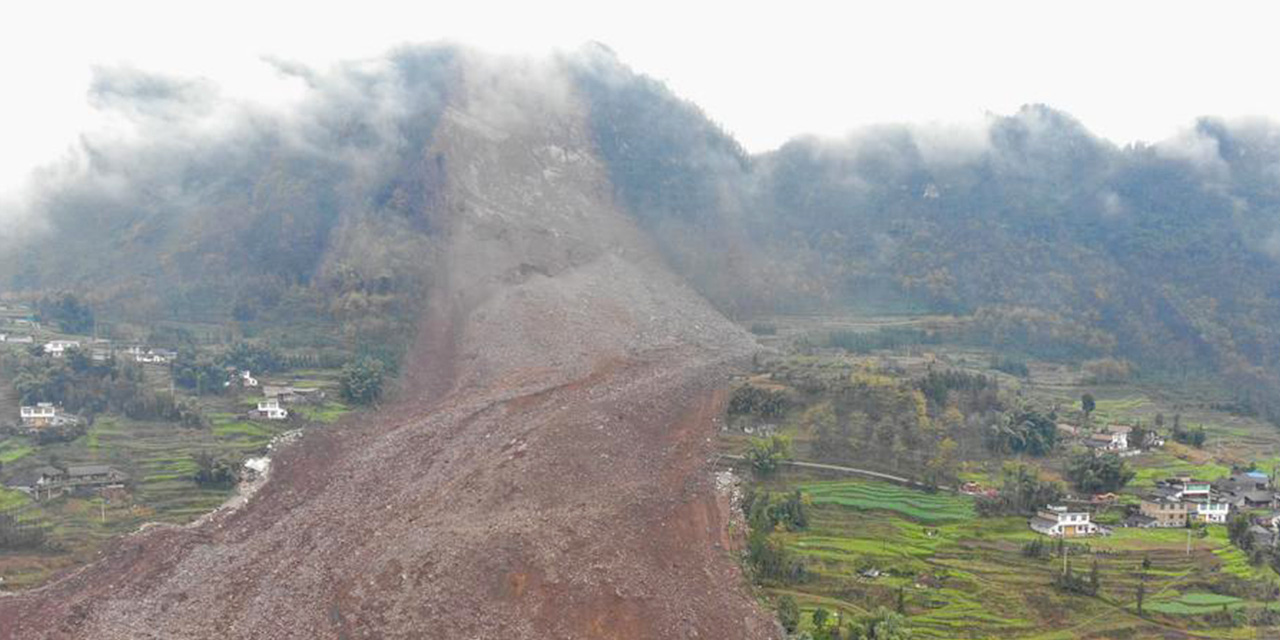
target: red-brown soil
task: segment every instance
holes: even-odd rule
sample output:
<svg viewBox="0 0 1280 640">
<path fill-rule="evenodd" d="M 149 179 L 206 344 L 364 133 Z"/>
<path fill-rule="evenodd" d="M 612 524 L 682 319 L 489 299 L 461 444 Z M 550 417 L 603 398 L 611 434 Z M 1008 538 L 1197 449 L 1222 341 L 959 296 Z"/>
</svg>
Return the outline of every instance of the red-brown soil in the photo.
<svg viewBox="0 0 1280 640">
<path fill-rule="evenodd" d="M 0 638 L 743 638 L 775 638 L 776 626 L 748 594 L 725 535 L 723 507 L 710 477 L 711 443 L 729 369 L 751 350 L 751 341 L 668 271 L 646 239 L 612 203 L 605 171 L 592 152 L 580 103 L 555 65 L 471 60 L 430 149 L 449 176 L 436 215 L 449 235 L 398 403 L 327 430 L 312 432 L 277 456 L 269 483 L 243 507 L 189 528 L 158 528 L 121 540 L 94 564 L 36 591 L 0 599 Z"/>
</svg>

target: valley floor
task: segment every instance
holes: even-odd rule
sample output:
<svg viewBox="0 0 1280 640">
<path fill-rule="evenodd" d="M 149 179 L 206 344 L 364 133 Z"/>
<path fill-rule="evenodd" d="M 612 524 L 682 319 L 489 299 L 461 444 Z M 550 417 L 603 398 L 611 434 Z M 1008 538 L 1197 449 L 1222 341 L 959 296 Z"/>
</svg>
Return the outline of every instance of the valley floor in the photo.
<svg viewBox="0 0 1280 640">
<path fill-rule="evenodd" d="M 1261 631 L 1249 621 L 1280 620 L 1276 573 L 1265 563 L 1256 564 L 1229 540 L 1222 524 L 1194 529 L 1130 529 L 1118 524 L 1157 480 L 1184 474 L 1212 481 L 1248 464 L 1269 472 L 1280 460 L 1280 429 L 1255 418 L 1224 412 L 1231 396 L 1203 379 L 1135 379 L 1111 384 L 1092 384 L 1075 364 L 1031 360 L 1029 377 L 1014 377 L 991 368 L 998 354 L 990 349 L 945 343 L 908 345 L 862 353 L 796 347 L 798 339 L 838 328 L 875 332 L 886 326 L 918 326 L 937 321 L 929 318 L 802 318 L 793 322 L 784 317 L 765 320 L 772 334 L 762 338 L 780 352 L 773 360 L 758 358 L 757 369 L 743 383 L 790 394 L 794 401 L 784 414 L 769 418 L 731 415 L 719 439 L 721 452 L 741 455 L 759 434 L 778 432 L 792 439 L 795 459 L 864 468 L 920 480 L 925 461 L 879 456 L 871 443 L 857 443 L 842 456 L 825 453 L 812 425 L 814 407 L 842 400 L 814 390 L 814 380 L 879 375 L 906 382 L 931 370 L 964 370 L 998 379 L 1002 390 L 1042 407 L 1056 407 L 1065 421 L 1086 391 L 1098 397 L 1093 423 L 1151 424 L 1158 412 L 1167 421 L 1177 413 L 1185 424 L 1203 425 L 1209 437 L 1202 449 L 1172 442 L 1124 460 L 1136 473 L 1113 504 L 1095 510 L 1094 518 L 1112 530 L 1110 535 L 1070 540 L 1066 559 L 1075 573 L 1087 574 L 1096 560 L 1101 588 L 1095 597 L 1067 593 L 1053 586 L 1065 563 L 1055 542 L 1030 530 L 1025 516 L 979 517 L 974 508 L 975 497 L 948 490 L 929 491 L 839 471 L 784 465 L 773 475 L 745 482 L 743 491 L 787 495 L 799 491 L 806 506 L 807 526 L 791 530 L 781 527 L 769 536 L 805 565 L 803 579 L 760 578 L 762 593 L 772 602 L 789 595 L 801 606 L 800 629 L 816 633 L 812 613 L 825 609 L 829 620 L 863 620 L 881 608 L 899 612 L 918 638 L 1069 638 L 1156 637 L 1253 638 Z M 1004 465 L 1013 462 L 1031 465 L 1046 479 L 1064 479 L 1068 444 L 1049 457 L 992 455 L 962 429 L 949 434 L 960 441 L 955 481 L 997 488 Z M 1049 552 L 1027 555 L 1027 545 L 1037 539 L 1048 542 Z M 742 477 L 751 478 L 751 466 L 740 460 L 726 460 Z M 1141 584 L 1143 609 L 1136 604 Z"/>
</svg>

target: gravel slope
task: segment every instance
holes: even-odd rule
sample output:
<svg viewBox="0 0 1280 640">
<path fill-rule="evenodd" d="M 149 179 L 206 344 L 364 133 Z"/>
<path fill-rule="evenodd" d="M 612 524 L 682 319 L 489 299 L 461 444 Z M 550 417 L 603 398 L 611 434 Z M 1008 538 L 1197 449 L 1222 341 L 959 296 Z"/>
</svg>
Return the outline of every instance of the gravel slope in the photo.
<svg viewBox="0 0 1280 640">
<path fill-rule="evenodd" d="M 0 638 L 775 638 L 776 626 L 752 601 L 726 543 L 723 507 L 714 490 L 708 463 L 727 370 L 750 352 L 753 342 L 668 271 L 646 239 L 612 201 L 606 172 L 591 149 L 583 108 L 559 65 L 467 56 L 460 84 L 427 152 L 445 172 L 445 192 L 432 213 L 450 235 L 415 351 L 408 358 L 406 396 L 394 406 L 331 430 L 309 434 L 275 461 L 271 481 L 244 507 L 189 529 L 158 529 L 123 540 L 94 565 L 36 592 L 0 599 Z"/>
</svg>

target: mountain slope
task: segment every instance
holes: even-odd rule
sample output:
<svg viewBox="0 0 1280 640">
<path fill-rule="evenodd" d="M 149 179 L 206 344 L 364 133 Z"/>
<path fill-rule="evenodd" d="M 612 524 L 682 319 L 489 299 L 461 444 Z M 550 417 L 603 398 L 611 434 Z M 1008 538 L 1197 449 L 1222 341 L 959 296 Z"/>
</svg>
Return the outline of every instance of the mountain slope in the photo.
<svg viewBox="0 0 1280 640">
<path fill-rule="evenodd" d="M 595 157 L 585 111 L 564 66 L 497 61 L 466 55 L 460 62 L 458 82 L 424 155 L 444 169 L 434 213 L 443 237 L 418 342 L 405 365 L 414 390 L 402 404 L 347 428 L 311 435 L 280 458 L 271 482 L 244 508 L 187 530 L 159 529 L 126 540 L 100 563 L 37 592 L 0 600 L 7 638 L 328 637 L 580 637 L 585 638 L 772 637 L 775 624 L 738 590 L 742 578 L 724 543 L 724 510 L 708 477 L 709 438 L 723 399 L 717 392 L 731 363 L 749 353 L 750 341 L 667 270 L 649 241 L 613 203 L 604 165 Z"/>
</svg>

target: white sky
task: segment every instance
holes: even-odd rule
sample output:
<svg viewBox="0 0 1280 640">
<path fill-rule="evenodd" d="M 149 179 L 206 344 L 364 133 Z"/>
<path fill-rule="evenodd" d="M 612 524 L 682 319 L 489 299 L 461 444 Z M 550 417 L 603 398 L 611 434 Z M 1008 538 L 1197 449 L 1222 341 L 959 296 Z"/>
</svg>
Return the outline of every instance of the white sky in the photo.
<svg viewBox="0 0 1280 640">
<path fill-rule="evenodd" d="M 77 132 L 96 125 L 85 99 L 91 65 L 131 64 L 141 69 L 214 78 L 226 94 L 271 102 L 279 91 L 278 81 L 259 59 L 267 54 L 320 66 L 341 58 L 372 57 L 399 43 L 453 40 L 496 52 L 534 52 L 575 48 L 591 39 L 606 43 L 635 69 L 666 81 L 678 93 L 695 101 L 753 151 L 771 149 L 797 133 L 838 135 L 858 125 L 890 121 L 973 122 L 987 112 L 1010 113 L 1023 103 L 1044 102 L 1075 115 L 1095 132 L 1119 142 L 1164 139 L 1199 115 L 1280 115 L 1280 86 L 1275 65 L 1280 59 L 1280 11 L 1264 3 L 1143 1 L 1080 2 L 906 1 L 861 2 L 640 0 L 624 3 L 543 0 L 505 3 L 474 0 L 402 3 L 365 0 L 332 6 L 314 0 L 193 2 L 73 1 L 8 2 L 0 14 L 0 76 L 6 85 L 0 104 L 0 199 L 13 195 L 31 168 L 57 158 L 75 142 Z"/>
</svg>

